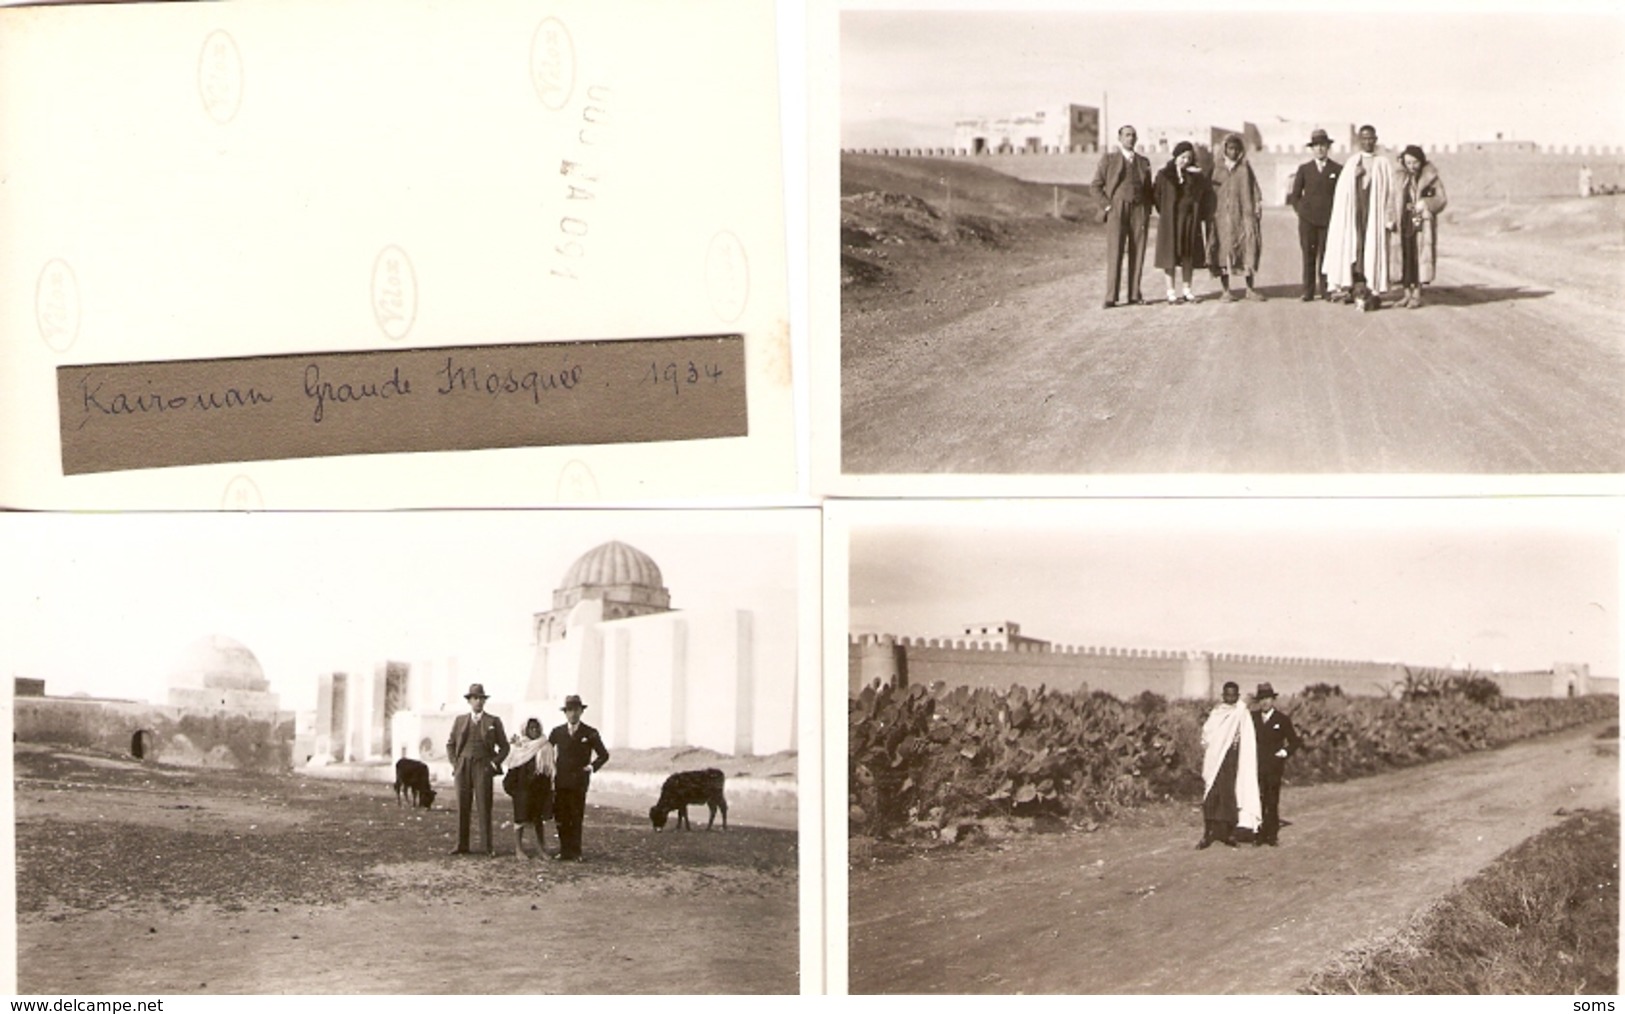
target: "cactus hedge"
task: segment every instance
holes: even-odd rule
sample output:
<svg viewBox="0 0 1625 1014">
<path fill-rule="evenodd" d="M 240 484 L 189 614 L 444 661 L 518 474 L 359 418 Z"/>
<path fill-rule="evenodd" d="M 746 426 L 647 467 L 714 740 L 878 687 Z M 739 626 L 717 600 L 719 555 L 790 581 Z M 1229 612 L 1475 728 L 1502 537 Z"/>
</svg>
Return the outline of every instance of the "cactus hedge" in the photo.
<svg viewBox="0 0 1625 1014">
<path fill-rule="evenodd" d="M 867 688 L 849 701 L 849 832 L 883 837 L 906 829 L 932 830 L 971 818 L 1049 814 L 1075 821 L 1101 821 L 1122 810 L 1165 799 L 1201 799 L 1200 726 L 1211 704 L 1204 701 L 1169 701 L 1150 692 L 1124 701 L 1102 692 L 1060 692 L 1016 686 L 1003 690 L 916 686 Z M 1612 696 L 1522 700 L 1475 700 L 1461 694 L 1402 699 L 1352 697 L 1331 694 L 1282 701 L 1305 744 L 1287 768 L 1291 784 L 1334 781 L 1482 749 L 1618 715 L 1618 699 Z"/>
</svg>

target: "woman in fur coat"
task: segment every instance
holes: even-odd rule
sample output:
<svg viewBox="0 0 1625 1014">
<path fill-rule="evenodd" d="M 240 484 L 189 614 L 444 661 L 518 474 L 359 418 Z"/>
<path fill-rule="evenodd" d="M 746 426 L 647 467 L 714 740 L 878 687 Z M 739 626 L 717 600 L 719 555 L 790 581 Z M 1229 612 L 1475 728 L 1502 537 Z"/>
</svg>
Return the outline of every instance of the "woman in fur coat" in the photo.
<svg viewBox="0 0 1625 1014">
<path fill-rule="evenodd" d="M 1401 265 L 1401 282 L 1406 295 L 1399 305 L 1409 309 L 1422 306 L 1421 286 L 1432 283 L 1436 270 L 1437 217 L 1447 206 L 1447 196 L 1438 172 L 1419 146 L 1411 145 L 1402 151 L 1399 172 L 1391 193 L 1392 214 L 1389 228 L 1390 262 Z"/>
</svg>

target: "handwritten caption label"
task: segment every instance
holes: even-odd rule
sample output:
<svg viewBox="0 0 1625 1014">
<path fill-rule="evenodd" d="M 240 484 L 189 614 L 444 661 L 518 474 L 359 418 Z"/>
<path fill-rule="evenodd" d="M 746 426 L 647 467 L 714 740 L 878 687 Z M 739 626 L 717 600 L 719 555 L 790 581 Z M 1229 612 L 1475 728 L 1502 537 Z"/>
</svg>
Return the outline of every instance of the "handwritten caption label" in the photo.
<svg viewBox="0 0 1625 1014">
<path fill-rule="evenodd" d="M 732 335 L 424 349 L 58 367 L 57 373 L 64 474 L 213 463 L 338 455 L 704 439 L 747 435 L 744 336 Z"/>
</svg>

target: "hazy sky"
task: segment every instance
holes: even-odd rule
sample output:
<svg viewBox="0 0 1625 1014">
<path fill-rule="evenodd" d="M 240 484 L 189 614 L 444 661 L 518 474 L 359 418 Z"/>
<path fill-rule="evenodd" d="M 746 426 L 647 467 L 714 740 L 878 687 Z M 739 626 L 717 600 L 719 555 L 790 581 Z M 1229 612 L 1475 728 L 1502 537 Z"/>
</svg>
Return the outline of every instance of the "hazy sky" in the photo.
<svg viewBox="0 0 1625 1014">
<path fill-rule="evenodd" d="M 489 511 L 330 515 L 325 514 L 0 516 L 0 673 L 45 678 L 52 696 L 83 693 L 165 702 L 168 675 L 191 642 L 213 633 L 232 637 L 253 650 L 285 709 L 313 708 L 317 673 L 366 666 L 383 659 L 459 658 L 461 679 L 483 679 L 494 696 L 521 693 L 531 671 L 531 614 L 551 608 L 551 594 L 574 559 L 601 543 L 615 538 L 645 551 L 658 563 L 675 608 L 795 609 L 797 548 L 784 523 L 788 512 L 704 514 Z"/>
<path fill-rule="evenodd" d="M 1107 647 L 1200 650 L 1519 669 L 1546 669 L 1555 661 L 1586 662 L 1599 675 L 1617 675 L 1619 653 L 1618 522 L 1596 514 L 1568 515 L 1465 503 L 1429 514 L 1395 513 L 1388 505 L 1343 504 L 1330 516 L 1313 504 L 1281 511 L 1261 506 L 1227 511 L 1202 503 L 1152 503 L 1126 508 L 1104 504 L 1088 515 L 1053 515 L 1044 507 L 1023 509 L 1021 518 L 988 511 L 925 525 L 914 519 L 855 527 L 851 543 L 851 630 L 947 637 L 962 623 L 1009 619 L 1020 623 L 1023 633 L 1060 643 Z"/>
<path fill-rule="evenodd" d="M 954 119 L 1028 112 L 1060 101 L 1099 106 L 1106 92 L 1108 123 L 1238 125 L 1278 117 L 1335 124 L 1373 122 L 1386 143 L 1452 143 L 1505 136 L 1548 144 L 1625 144 L 1625 14 L 1595 5 L 1562 13 L 1424 13 L 1420 3 L 1402 13 L 1354 14 L 1346 8 L 1315 12 L 1185 10 L 1144 13 L 1068 11 L 848 11 L 841 14 L 840 109 L 843 146 L 950 145 Z"/>
</svg>

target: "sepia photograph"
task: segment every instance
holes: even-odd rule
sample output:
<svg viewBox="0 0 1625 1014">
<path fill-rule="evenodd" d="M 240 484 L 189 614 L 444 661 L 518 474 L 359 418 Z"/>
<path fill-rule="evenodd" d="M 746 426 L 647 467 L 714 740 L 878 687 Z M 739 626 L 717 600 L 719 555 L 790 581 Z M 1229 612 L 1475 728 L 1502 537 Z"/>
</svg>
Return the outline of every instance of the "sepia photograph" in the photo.
<svg viewBox="0 0 1625 1014">
<path fill-rule="evenodd" d="M 816 103 L 812 156 L 824 182 L 814 193 L 814 300 L 829 303 L 824 325 L 841 336 L 826 428 L 839 438 L 838 488 L 869 492 L 886 476 L 1453 475 L 1609 475 L 1625 469 L 1625 357 L 1618 304 L 1625 295 L 1625 20 L 1614 7 L 1476 11 L 1230 10 L 1207 4 L 1176 11 L 1113 12 L 1046 3 L 1044 10 L 843 8 L 830 13 L 839 59 Z"/>
<path fill-rule="evenodd" d="M 815 806 L 798 766 L 819 761 L 816 712 L 798 699 L 817 670 L 818 527 L 816 510 L 1 516 L 0 662 L 10 671 L 17 992 L 82 994 L 795 993 L 820 987 L 817 857 L 797 842 L 805 791 Z"/>
<path fill-rule="evenodd" d="M 834 626 L 845 613 L 848 723 L 847 987 L 852 994 L 1616 994 L 1618 987 L 1620 518 L 1611 503 L 1551 498 L 1543 500 L 843 502 L 826 506 L 826 680 L 838 672 Z"/>
</svg>

